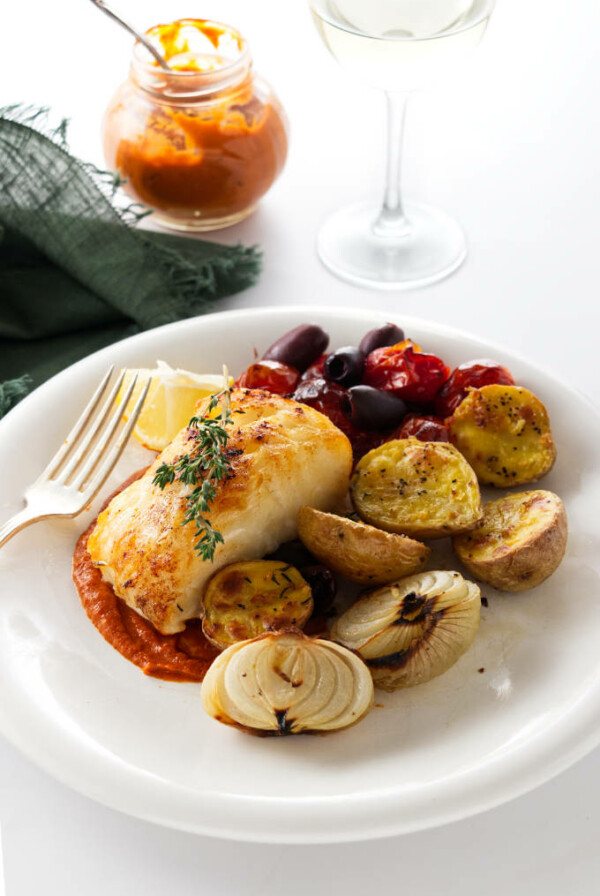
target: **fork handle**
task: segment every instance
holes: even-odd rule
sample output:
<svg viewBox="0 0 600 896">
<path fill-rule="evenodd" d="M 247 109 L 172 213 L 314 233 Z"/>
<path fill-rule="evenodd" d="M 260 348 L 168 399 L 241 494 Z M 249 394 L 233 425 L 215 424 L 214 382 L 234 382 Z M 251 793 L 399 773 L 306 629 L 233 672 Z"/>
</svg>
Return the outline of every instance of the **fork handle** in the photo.
<svg viewBox="0 0 600 896">
<path fill-rule="evenodd" d="M 25 508 L 16 514 L 6 522 L 0 526 L 0 547 L 10 540 L 15 534 L 31 524 L 47 517 L 34 513 L 30 508 Z"/>
</svg>

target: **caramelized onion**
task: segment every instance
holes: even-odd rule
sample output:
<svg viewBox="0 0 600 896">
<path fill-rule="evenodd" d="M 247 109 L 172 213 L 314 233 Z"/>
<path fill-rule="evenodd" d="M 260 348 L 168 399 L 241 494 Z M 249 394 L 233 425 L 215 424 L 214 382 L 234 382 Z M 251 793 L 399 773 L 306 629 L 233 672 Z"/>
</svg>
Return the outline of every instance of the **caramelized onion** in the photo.
<svg viewBox="0 0 600 896">
<path fill-rule="evenodd" d="M 387 691 L 426 682 L 448 670 L 470 646 L 478 629 L 480 617 L 480 590 L 476 585 L 464 579 L 458 572 L 433 571 L 410 576 L 369 593 L 354 604 L 335 622 L 331 632 L 332 638 L 349 648 L 358 651 L 369 667 L 376 685 Z"/>
<path fill-rule="evenodd" d="M 238 727 L 250 733 L 284 735 L 304 732 L 337 730 L 353 725 L 367 714 L 373 704 L 373 682 L 367 666 L 357 655 L 339 644 L 319 639 L 311 639 L 297 629 L 267 633 L 255 639 L 237 643 L 228 648 L 213 662 L 202 684 L 202 704 L 207 713 L 221 722 Z"/>
</svg>

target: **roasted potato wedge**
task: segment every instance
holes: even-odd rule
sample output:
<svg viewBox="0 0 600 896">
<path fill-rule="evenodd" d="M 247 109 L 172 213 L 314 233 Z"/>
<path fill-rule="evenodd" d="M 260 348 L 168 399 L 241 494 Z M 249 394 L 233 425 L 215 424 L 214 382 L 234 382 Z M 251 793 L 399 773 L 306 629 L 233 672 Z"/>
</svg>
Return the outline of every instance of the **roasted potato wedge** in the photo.
<svg viewBox="0 0 600 896">
<path fill-rule="evenodd" d="M 364 585 L 381 585 L 421 570 L 430 554 L 429 548 L 419 542 L 405 536 L 383 531 L 367 524 L 305 506 L 300 509 L 297 522 L 299 536 L 308 550 L 323 564 L 351 581 Z"/>
<path fill-rule="evenodd" d="M 268 631 L 294 626 L 302 627 L 311 615 L 313 604 L 310 587 L 295 567 L 278 561 L 257 560 L 232 564 L 223 568 L 209 581 L 203 599 L 203 612 L 202 629 L 208 640 L 220 649 L 224 649 L 237 642 L 254 638 Z"/>
<path fill-rule="evenodd" d="M 564 555 L 567 541 L 567 520 L 564 505 L 558 496 L 548 491 L 536 490 L 511 494 L 485 505 L 483 523 L 476 531 L 456 537 L 453 541 L 454 548 L 460 560 L 476 578 L 500 590 L 515 592 L 537 586 L 557 569 Z"/>
<path fill-rule="evenodd" d="M 469 391 L 449 421 L 450 439 L 472 466 L 482 484 L 503 487 L 520 485 L 542 478 L 552 467 L 557 456 L 546 408 L 534 394 L 525 388 L 508 385 L 490 385 Z"/>
<path fill-rule="evenodd" d="M 463 456 L 451 444 L 439 442 L 422 442 L 415 438 L 389 441 L 367 453 L 357 464 L 351 482 L 351 497 L 358 516 L 372 525 L 390 532 L 400 533 L 417 538 L 436 538 L 471 530 L 477 525 L 482 515 L 481 497 L 475 474 Z"/>
</svg>

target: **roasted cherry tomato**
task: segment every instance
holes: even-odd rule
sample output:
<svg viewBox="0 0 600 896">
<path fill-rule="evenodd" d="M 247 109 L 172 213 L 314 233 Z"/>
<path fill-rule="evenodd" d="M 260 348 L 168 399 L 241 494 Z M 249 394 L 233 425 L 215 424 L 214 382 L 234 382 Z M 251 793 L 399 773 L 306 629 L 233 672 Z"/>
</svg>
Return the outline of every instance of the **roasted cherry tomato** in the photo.
<svg viewBox="0 0 600 896">
<path fill-rule="evenodd" d="M 262 389 L 280 395 L 289 395 L 294 392 L 300 378 L 300 374 L 295 368 L 277 361 L 269 360 L 262 360 L 251 364 L 235 383 L 235 387 L 254 389 Z"/>
<path fill-rule="evenodd" d="M 324 378 L 324 363 L 327 357 L 327 353 L 324 353 L 312 364 L 308 367 L 301 377 L 300 382 L 303 383 L 316 378 Z"/>
<path fill-rule="evenodd" d="M 406 401 L 421 403 L 426 403 L 433 400 L 448 377 L 450 371 L 443 361 L 434 355 L 421 352 L 408 339 L 393 346 L 379 348 L 370 353 L 366 360 L 362 383 L 394 394 Z"/>
<path fill-rule="evenodd" d="M 353 430 L 348 436 L 352 445 L 353 451 L 353 458 L 355 464 L 367 453 L 381 444 L 386 440 L 386 436 L 380 432 L 376 432 L 363 430 L 358 430 L 354 427 Z"/>
<path fill-rule="evenodd" d="M 345 389 L 334 383 L 329 382 L 323 377 L 313 377 L 312 379 L 300 382 L 294 394 L 294 399 L 315 408 L 329 418 L 349 439 L 352 445 L 355 462 L 368 451 L 380 444 L 384 440 L 384 436 L 379 433 L 358 429 L 349 419 L 343 411 L 347 403 L 347 393 Z"/>
<path fill-rule="evenodd" d="M 323 377 L 314 377 L 299 383 L 294 395 L 294 399 L 310 406 L 324 414 L 336 425 L 345 432 L 345 427 L 349 422 L 342 410 L 342 402 L 346 394 L 346 390 L 336 384 L 329 382 Z"/>
<path fill-rule="evenodd" d="M 450 442 L 449 432 L 443 419 L 432 415 L 424 415 L 408 414 L 401 427 L 395 431 L 391 438 L 396 439 L 405 439 L 410 437 L 414 437 L 422 441 L 433 441 Z"/>
<path fill-rule="evenodd" d="M 435 399 L 434 407 L 435 413 L 441 417 L 450 417 L 466 396 L 469 387 L 480 388 L 484 386 L 497 384 L 506 385 L 514 385 L 514 380 L 510 372 L 504 367 L 493 361 L 487 360 L 475 360 L 461 365 L 453 371 L 448 379 L 444 384 Z"/>
</svg>

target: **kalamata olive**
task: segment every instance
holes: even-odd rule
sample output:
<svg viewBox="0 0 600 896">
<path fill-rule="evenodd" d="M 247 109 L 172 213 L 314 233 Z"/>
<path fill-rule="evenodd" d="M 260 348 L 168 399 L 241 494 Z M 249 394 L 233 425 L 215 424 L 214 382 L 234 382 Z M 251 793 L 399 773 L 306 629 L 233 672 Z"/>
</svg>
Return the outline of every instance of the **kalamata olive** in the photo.
<svg viewBox="0 0 600 896">
<path fill-rule="evenodd" d="M 288 542 L 282 543 L 275 551 L 265 557 L 268 560 L 276 560 L 293 566 L 299 569 L 302 567 L 314 565 L 315 559 L 300 540 L 296 540 Z"/>
<path fill-rule="evenodd" d="M 403 341 L 405 337 L 402 329 L 396 325 L 391 323 L 387 323 L 377 328 L 373 329 L 366 333 L 359 344 L 359 348 L 366 356 L 377 348 L 389 346 L 396 344 Z"/>
<path fill-rule="evenodd" d="M 331 607 L 334 601 L 336 593 L 336 581 L 331 571 L 321 564 L 303 567 L 299 571 L 311 588 L 314 606 L 313 615 L 320 615 L 326 613 Z"/>
<path fill-rule="evenodd" d="M 350 388 L 342 402 L 342 408 L 353 424 L 362 429 L 369 430 L 385 430 L 399 425 L 408 411 L 404 401 L 391 393 L 386 393 L 367 385 L 357 385 Z"/>
<path fill-rule="evenodd" d="M 301 324 L 276 340 L 264 354 L 263 359 L 278 361 L 293 367 L 302 373 L 325 351 L 329 343 L 329 335 L 319 326 L 312 324 Z"/>
<path fill-rule="evenodd" d="M 352 445 L 355 463 L 367 452 L 381 443 L 382 439 L 378 433 L 356 427 L 342 409 L 342 403 L 347 399 L 347 394 L 344 388 L 321 377 L 316 377 L 299 383 L 294 395 L 294 399 L 310 406 L 327 416 L 349 439 Z"/>
<path fill-rule="evenodd" d="M 361 378 L 365 361 L 365 354 L 357 348 L 353 346 L 345 346 L 327 355 L 323 365 L 323 374 L 329 381 L 337 383 L 344 386 L 351 386 L 359 382 Z"/>
</svg>

